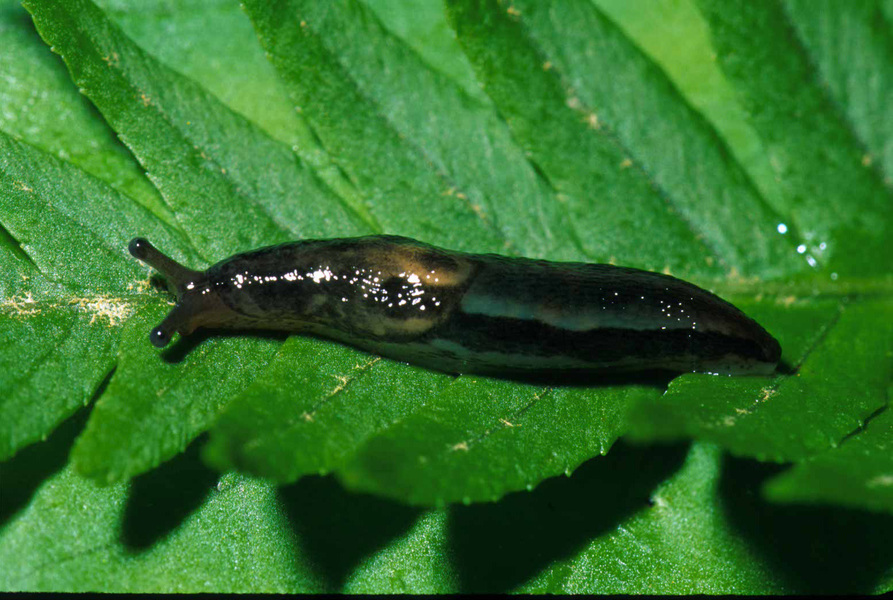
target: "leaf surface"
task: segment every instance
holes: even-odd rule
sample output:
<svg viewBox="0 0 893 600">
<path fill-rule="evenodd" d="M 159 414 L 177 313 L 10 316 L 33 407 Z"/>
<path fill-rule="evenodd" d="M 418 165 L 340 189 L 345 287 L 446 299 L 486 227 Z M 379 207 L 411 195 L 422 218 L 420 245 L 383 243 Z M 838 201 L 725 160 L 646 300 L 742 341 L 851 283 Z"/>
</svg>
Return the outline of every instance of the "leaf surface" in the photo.
<svg viewBox="0 0 893 600">
<path fill-rule="evenodd" d="M 122 323 L 142 306 L 162 303 L 157 296 L 148 294 L 147 272 L 126 255 L 125 246 L 135 227 L 150 233 L 174 252 L 186 247 L 183 241 L 150 212 L 84 172 L 0 133 L 0 209 L 3 215 L 4 236 L 0 256 L 3 266 L 0 330 L 4 343 L 1 374 L 5 393 L 0 403 L 0 457 L 7 458 L 22 446 L 45 437 L 56 425 L 90 400 L 93 393 L 115 365 L 114 356 Z"/>
<path fill-rule="evenodd" d="M 832 504 L 889 512 L 893 511 L 893 455 L 890 448 L 893 443 L 893 415 L 888 407 L 868 421 L 863 429 L 846 440 L 840 447 L 817 455 L 800 463 L 766 483 L 765 492 L 768 498 L 778 502 Z"/>
<path fill-rule="evenodd" d="M 7 459 L 0 464 L 0 589 L 121 591 L 754 593 L 881 592 L 893 590 L 887 422 L 891 366 L 890 167 L 887 139 L 890 46 L 888 2 L 810 4 L 793 0 L 736 5 L 660 1 L 644 11 L 608 0 L 555 3 L 449 1 L 446 6 L 374 0 L 237 4 L 211 0 L 172 5 L 165 2 L 57 0 L 27 3 L 39 32 L 62 56 L 71 78 L 13 7 L 0 11 L 0 131 L 0 196 L 0 386 L 13 392 L 0 400 L 0 443 Z M 785 366 L 774 377 L 681 376 L 670 383 L 637 379 L 586 388 L 445 375 L 378 358 L 321 339 L 219 333 L 194 335 L 159 354 L 145 336 L 169 308 L 169 296 L 149 283 L 149 270 L 126 254 L 126 242 L 137 233 L 197 269 L 239 250 L 299 237 L 330 237 L 374 232 L 406 234 L 451 248 L 567 260 L 609 261 L 671 272 L 716 291 L 764 324 L 783 344 Z M 691 438 L 712 442 L 685 448 L 658 444 Z M 211 472 L 203 462 L 247 474 Z M 624 434 L 651 447 L 616 442 Z"/>
<path fill-rule="evenodd" d="M 115 138 L 114 133 L 95 113 L 88 100 L 80 95 L 60 60 L 51 54 L 31 24 L 29 15 L 16 0 L 4 0 L 0 5 L 0 77 L 5 83 L 0 89 L 0 130 L 79 167 L 166 218 L 169 214 L 158 192 L 151 184 L 125 147 Z"/>
<path fill-rule="evenodd" d="M 884 188 L 882 175 L 865 160 L 864 143 L 830 97 L 822 83 L 822 72 L 812 65 L 808 49 L 798 36 L 783 2 L 751 3 L 734 1 L 732 9 L 727 3 L 705 0 L 697 3 L 709 24 L 721 67 L 733 83 L 754 127 L 762 138 L 771 163 L 784 188 L 785 212 L 791 214 L 800 230 L 804 232 L 803 254 L 839 274 L 888 276 L 893 269 L 893 225 L 890 187 Z M 893 71 L 889 53 L 880 63 L 870 43 L 861 54 L 874 63 L 878 72 L 886 76 Z M 854 17 L 864 9 L 842 6 L 835 11 Z M 803 27 L 811 27 L 808 18 Z M 851 29 L 841 35 L 853 35 Z"/>
<path fill-rule="evenodd" d="M 206 256 L 220 256 L 266 244 L 322 235 L 323 227 L 346 234 L 362 231 L 359 219 L 285 147 L 267 137 L 248 121 L 232 112 L 200 87 L 169 69 L 137 47 L 90 2 L 67 2 L 33 7 L 35 22 L 66 60 L 75 80 L 103 113 L 146 168 L 183 227 Z M 191 395 L 207 388 L 207 379 L 182 386 L 170 386 L 164 379 L 179 372 L 166 366 L 140 339 L 134 325 L 131 336 L 135 354 L 123 353 L 120 373 L 111 382 L 73 456 L 82 471 L 108 481 L 135 475 L 180 451 L 210 424 L 225 401 L 242 389 L 276 348 L 253 340 L 214 342 L 209 357 L 202 350 L 189 357 L 206 377 L 216 372 L 234 373 L 225 365 L 239 363 L 243 369 L 213 388 L 205 403 L 190 403 Z M 200 225 L 216 214 L 229 214 L 224 236 Z M 319 197 L 312 211 L 278 200 L 283 197 L 296 199 Z M 120 435 L 131 431 L 154 432 L 154 437 Z M 185 419 L 178 412 L 184 405 L 191 406 L 192 416 Z M 129 235 L 144 233 L 135 226 Z M 133 402 L 136 393 L 144 402 Z"/>
<path fill-rule="evenodd" d="M 728 463 L 717 448 L 700 444 L 687 454 L 682 447 L 635 449 L 626 446 L 581 468 L 573 477 L 550 480 L 532 492 L 514 493 L 502 502 L 423 511 L 365 495 L 345 492 L 329 478 L 310 477 L 283 489 L 236 473 L 219 476 L 204 469 L 193 449 L 128 485 L 98 486 L 67 469 L 47 478 L 27 507 L 10 520 L 0 538 L 0 587 L 5 590 L 133 591 L 175 591 L 189 593 L 208 591 L 395 593 L 513 591 L 551 593 L 723 593 L 852 591 L 877 592 L 891 589 L 890 519 L 843 511 L 827 513 L 767 505 L 746 491 L 767 475 L 754 463 Z"/>
</svg>

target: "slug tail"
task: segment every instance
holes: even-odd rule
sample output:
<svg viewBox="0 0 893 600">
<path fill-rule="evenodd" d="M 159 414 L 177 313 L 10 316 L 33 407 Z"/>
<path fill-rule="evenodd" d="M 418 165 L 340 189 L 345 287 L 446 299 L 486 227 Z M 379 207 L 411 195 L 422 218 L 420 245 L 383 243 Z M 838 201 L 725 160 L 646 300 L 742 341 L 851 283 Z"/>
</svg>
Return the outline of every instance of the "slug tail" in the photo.
<svg viewBox="0 0 893 600">
<path fill-rule="evenodd" d="M 205 277 L 202 272 L 190 269 L 180 264 L 158 250 L 147 240 L 143 238 L 135 238 L 129 243 L 128 250 L 132 256 L 147 264 L 161 273 L 180 299 L 189 285 Z"/>
</svg>

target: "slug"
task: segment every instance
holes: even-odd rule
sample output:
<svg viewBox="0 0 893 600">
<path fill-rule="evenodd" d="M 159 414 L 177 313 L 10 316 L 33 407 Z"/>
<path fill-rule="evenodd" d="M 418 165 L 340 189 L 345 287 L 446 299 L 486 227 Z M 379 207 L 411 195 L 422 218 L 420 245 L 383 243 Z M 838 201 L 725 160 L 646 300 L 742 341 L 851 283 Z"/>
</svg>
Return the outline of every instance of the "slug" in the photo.
<svg viewBox="0 0 893 600">
<path fill-rule="evenodd" d="M 386 357 L 452 373 L 511 375 L 650 370 L 686 371 L 731 374 L 769 374 L 775 369 L 781 354 L 780 344 L 760 325 L 731 304 L 702 288 L 667 275 L 605 264 L 567 263 L 450 251 L 399 236 L 380 235 L 354 238 L 298 241 L 238 254 L 201 271 L 188 269 L 156 249 L 145 238 L 131 240 L 129 252 L 161 273 L 177 297 L 176 305 L 149 337 L 156 347 L 166 347 L 175 331 L 186 336 L 199 327 L 272 329 L 313 334 L 345 343 Z"/>
</svg>

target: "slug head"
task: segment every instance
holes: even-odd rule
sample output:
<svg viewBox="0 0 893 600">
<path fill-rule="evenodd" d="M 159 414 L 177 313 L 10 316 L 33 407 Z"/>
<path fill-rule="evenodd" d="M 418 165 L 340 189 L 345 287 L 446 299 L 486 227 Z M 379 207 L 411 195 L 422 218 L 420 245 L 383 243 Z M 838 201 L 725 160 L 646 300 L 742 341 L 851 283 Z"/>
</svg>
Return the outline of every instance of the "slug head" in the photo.
<svg viewBox="0 0 893 600">
<path fill-rule="evenodd" d="M 170 341 L 175 331 L 185 336 L 195 330 L 198 326 L 225 322 L 225 314 L 229 312 L 209 285 L 208 278 L 205 272 L 193 270 L 183 266 L 158 250 L 144 238 L 134 238 L 129 244 L 128 249 L 131 255 L 155 269 L 165 278 L 169 288 L 177 297 L 177 303 L 161 323 L 150 332 L 150 340 L 153 345 L 159 348 L 165 347 Z"/>
</svg>

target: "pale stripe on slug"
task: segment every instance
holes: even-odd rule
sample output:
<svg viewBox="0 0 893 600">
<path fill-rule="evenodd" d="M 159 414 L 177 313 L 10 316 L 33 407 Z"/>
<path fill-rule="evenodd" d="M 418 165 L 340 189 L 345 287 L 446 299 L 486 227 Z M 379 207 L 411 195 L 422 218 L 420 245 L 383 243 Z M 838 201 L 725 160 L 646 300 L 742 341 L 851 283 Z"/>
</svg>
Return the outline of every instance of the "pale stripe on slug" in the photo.
<svg viewBox="0 0 893 600">
<path fill-rule="evenodd" d="M 733 373 L 770 373 L 780 358 L 780 345 L 762 327 L 731 304 L 694 285 L 666 275 L 610 265 L 567 263 L 453 252 L 397 236 L 368 237 L 294 242 L 236 255 L 200 272 L 184 268 L 138 237 L 130 243 L 130 253 L 162 272 L 177 295 L 178 303 L 150 338 L 158 346 L 166 345 L 174 331 L 187 335 L 197 327 L 261 328 L 310 333 L 327 337 L 388 357 L 454 373 L 515 374 L 657 369 Z"/>
</svg>

